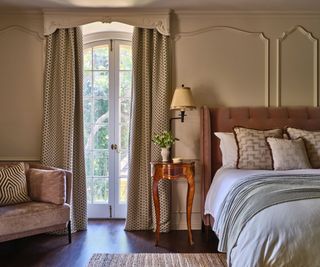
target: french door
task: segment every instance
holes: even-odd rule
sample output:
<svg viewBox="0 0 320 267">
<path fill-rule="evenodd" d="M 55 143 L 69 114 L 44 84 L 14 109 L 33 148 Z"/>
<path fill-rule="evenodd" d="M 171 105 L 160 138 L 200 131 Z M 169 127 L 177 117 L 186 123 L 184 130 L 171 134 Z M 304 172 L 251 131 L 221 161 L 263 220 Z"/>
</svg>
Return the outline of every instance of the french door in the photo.
<svg viewBox="0 0 320 267">
<path fill-rule="evenodd" d="M 84 84 L 83 88 L 84 110 L 84 128 L 85 150 L 86 173 L 88 208 L 88 218 L 125 218 L 127 206 L 127 191 L 128 157 L 129 123 L 131 95 L 132 52 L 131 41 L 106 39 L 101 38 L 97 41 L 92 41 L 85 43 L 84 52 Z"/>
</svg>

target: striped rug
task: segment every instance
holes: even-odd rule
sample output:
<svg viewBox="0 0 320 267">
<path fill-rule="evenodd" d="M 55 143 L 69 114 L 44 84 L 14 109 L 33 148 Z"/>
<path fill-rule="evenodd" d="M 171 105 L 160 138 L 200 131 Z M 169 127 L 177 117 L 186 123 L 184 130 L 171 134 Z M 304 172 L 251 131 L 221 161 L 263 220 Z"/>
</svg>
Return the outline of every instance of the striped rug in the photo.
<svg viewBox="0 0 320 267">
<path fill-rule="evenodd" d="M 145 267 L 209 267 L 227 267 L 226 259 L 225 254 L 211 253 L 190 253 L 186 254 L 178 253 L 135 253 L 133 254 L 94 254 L 90 260 L 88 267 Z"/>
</svg>

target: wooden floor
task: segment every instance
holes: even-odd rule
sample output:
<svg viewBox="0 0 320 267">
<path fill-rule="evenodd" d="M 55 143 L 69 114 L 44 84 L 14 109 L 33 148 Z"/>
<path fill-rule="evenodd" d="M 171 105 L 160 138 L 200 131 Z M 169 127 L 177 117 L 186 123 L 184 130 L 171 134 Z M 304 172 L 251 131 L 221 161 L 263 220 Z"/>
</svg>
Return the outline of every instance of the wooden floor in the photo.
<svg viewBox="0 0 320 267">
<path fill-rule="evenodd" d="M 161 234 L 160 239 L 160 243 L 158 247 L 154 247 L 154 233 L 151 231 L 142 231 L 128 232 L 124 231 L 124 220 L 90 220 L 87 231 L 78 232 L 72 235 L 73 241 L 69 246 L 66 236 L 61 236 L 41 235 L 0 243 L 0 267 L 27 267 L 32 266 L 47 267 L 51 266 L 58 267 L 64 267 L 71 266 L 79 267 L 86 266 L 93 253 L 174 253 L 211 253 L 216 252 L 217 244 L 217 239 L 211 232 L 208 239 L 202 231 L 193 231 L 193 238 L 196 245 L 188 246 L 187 231 L 172 231 L 166 234 Z"/>
</svg>

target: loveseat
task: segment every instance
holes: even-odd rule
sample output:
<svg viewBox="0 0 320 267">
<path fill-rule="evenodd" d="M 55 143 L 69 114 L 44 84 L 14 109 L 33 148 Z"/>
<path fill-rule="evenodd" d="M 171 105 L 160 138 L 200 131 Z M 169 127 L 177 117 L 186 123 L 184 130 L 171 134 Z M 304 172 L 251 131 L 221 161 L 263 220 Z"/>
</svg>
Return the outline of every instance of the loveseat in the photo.
<svg viewBox="0 0 320 267">
<path fill-rule="evenodd" d="M 53 231 L 68 229 L 68 235 L 69 243 L 71 243 L 70 207 L 72 187 L 72 173 L 68 171 L 50 167 L 44 166 L 38 163 L 24 163 L 27 185 L 28 195 L 31 191 L 34 196 L 30 196 L 30 201 L 22 203 L 4 206 L 0 206 L 0 242 L 6 241 L 14 239 Z M 10 162 L 0 162 L 0 168 L 9 167 L 18 163 Z M 55 184 L 55 177 L 59 174 L 59 183 Z M 57 203 L 57 193 L 60 197 Z M 55 170 L 55 173 L 49 170 Z M 45 175 L 40 174 L 45 172 Z"/>
</svg>

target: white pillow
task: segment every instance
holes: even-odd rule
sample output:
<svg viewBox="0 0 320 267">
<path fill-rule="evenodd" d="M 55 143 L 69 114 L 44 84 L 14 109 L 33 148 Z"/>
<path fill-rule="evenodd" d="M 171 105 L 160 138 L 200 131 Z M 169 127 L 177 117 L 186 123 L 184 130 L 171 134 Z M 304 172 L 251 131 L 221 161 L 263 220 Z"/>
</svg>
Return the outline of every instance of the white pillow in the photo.
<svg viewBox="0 0 320 267">
<path fill-rule="evenodd" d="M 216 132 L 214 133 L 220 140 L 220 148 L 222 155 L 222 165 L 225 167 L 232 168 L 236 168 L 237 162 L 237 158 L 238 156 L 236 140 L 234 134 L 235 133 L 223 132 Z"/>
</svg>

